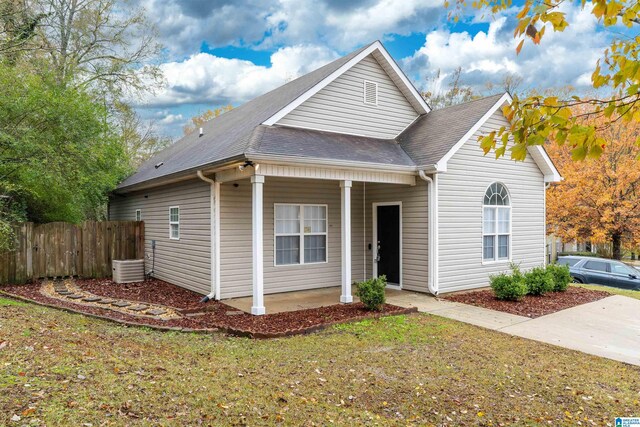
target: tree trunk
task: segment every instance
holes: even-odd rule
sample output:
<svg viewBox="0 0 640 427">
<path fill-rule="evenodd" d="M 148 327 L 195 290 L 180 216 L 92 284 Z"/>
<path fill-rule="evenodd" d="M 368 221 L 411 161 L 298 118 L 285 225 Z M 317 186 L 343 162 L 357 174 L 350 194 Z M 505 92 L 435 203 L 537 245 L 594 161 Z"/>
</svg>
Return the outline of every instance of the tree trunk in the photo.
<svg viewBox="0 0 640 427">
<path fill-rule="evenodd" d="M 622 256 L 621 245 L 621 234 L 616 233 L 612 235 L 612 246 L 613 258 L 617 260 L 621 260 Z"/>
</svg>

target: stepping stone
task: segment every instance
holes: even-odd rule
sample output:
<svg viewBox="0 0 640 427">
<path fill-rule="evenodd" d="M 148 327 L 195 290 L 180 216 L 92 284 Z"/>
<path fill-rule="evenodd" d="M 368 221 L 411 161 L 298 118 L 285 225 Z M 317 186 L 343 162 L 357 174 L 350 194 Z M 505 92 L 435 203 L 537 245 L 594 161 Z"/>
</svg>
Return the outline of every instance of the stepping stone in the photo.
<svg viewBox="0 0 640 427">
<path fill-rule="evenodd" d="M 67 295 L 67 298 L 74 300 L 82 299 L 85 296 L 76 294 L 70 294 L 72 295 Z"/>
<path fill-rule="evenodd" d="M 245 313 L 242 311 L 227 311 L 226 314 L 228 316 L 232 316 L 241 315 Z"/>
<path fill-rule="evenodd" d="M 120 301 L 110 304 L 116 307 L 122 308 L 130 306 L 131 304 L 127 302 L 123 301 Z"/>
<path fill-rule="evenodd" d="M 101 300 L 103 298 L 95 296 L 91 296 L 89 297 L 83 298 L 82 301 L 87 302 L 96 302 Z"/>
<path fill-rule="evenodd" d="M 162 315 L 167 313 L 167 311 L 162 309 L 154 309 L 150 310 L 147 310 L 145 314 L 156 316 Z"/>
<path fill-rule="evenodd" d="M 99 304 L 112 304 L 116 302 L 116 300 L 110 299 L 100 299 L 99 301 L 95 301 Z"/>
<path fill-rule="evenodd" d="M 129 307 L 128 310 L 129 310 L 137 312 L 140 312 L 148 309 L 149 307 L 145 305 L 135 305 L 137 306 Z"/>
<path fill-rule="evenodd" d="M 67 295 L 72 295 L 73 293 L 69 291 L 65 290 L 57 290 L 56 293 L 60 295 L 66 296 Z"/>
</svg>

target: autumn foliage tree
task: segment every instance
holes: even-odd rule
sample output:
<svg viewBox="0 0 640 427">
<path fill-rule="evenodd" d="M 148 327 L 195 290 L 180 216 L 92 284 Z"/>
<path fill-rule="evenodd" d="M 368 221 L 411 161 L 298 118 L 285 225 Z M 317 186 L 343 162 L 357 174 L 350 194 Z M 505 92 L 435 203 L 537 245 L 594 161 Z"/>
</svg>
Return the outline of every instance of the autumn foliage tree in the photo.
<svg viewBox="0 0 640 427">
<path fill-rule="evenodd" d="M 635 142 L 640 132 L 640 124 L 634 121 L 627 123 L 617 122 L 599 131 L 597 136 L 603 141 L 602 154 L 598 157 L 592 156 L 581 162 L 574 161 L 572 157 L 573 145 L 552 143 L 547 146 L 548 151 L 565 180 L 549 188 L 547 195 L 547 219 L 555 234 L 566 240 L 589 240 L 594 243 L 611 243 L 614 258 L 621 259 L 623 246 L 629 249 L 637 248 L 640 243 L 640 164 L 636 159 L 640 152 L 640 148 Z M 584 126 L 599 126 L 591 121 Z M 593 120 L 600 121 L 606 119 L 600 118 Z"/>
<path fill-rule="evenodd" d="M 233 109 L 232 105 L 227 105 L 214 109 L 210 109 L 199 115 L 195 116 L 191 118 L 191 124 L 188 124 L 183 127 L 183 134 L 188 135 L 194 132 L 206 122 L 215 118 L 226 112 L 227 112 Z"/>
</svg>

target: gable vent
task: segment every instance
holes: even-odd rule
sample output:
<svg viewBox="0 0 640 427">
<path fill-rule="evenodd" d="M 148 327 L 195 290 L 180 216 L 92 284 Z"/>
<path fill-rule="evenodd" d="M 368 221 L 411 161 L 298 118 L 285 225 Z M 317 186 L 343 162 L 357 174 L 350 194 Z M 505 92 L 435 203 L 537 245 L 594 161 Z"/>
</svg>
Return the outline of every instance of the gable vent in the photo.
<svg viewBox="0 0 640 427">
<path fill-rule="evenodd" d="M 364 80 L 364 104 L 378 105 L 378 84 L 374 82 Z"/>
</svg>

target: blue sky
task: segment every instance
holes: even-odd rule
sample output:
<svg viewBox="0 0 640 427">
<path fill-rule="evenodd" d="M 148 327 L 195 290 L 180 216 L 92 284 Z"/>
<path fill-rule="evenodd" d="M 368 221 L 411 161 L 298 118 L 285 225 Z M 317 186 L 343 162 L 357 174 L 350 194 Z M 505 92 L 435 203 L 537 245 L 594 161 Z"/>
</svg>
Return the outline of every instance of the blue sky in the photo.
<svg viewBox="0 0 640 427">
<path fill-rule="evenodd" d="M 594 19 L 574 1 L 562 5 L 571 27 L 559 35 L 548 31 L 540 46 L 526 45 L 520 55 L 514 54 L 518 40 L 513 39 L 514 9 L 495 17 L 486 17 L 472 10 L 458 24 L 448 19 L 442 0 L 237 0 L 140 0 L 150 20 L 157 28 L 164 51 L 161 67 L 167 84 L 155 94 L 135 101 L 139 114 L 154 124 L 159 133 L 178 138 L 189 118 L 207 109 L 229 104 L 236 106 L 375 40 L 380 40 L 416 86 L 422 89 L 434 89 L 433 76 L 439 72 L 440 80 L 435 86 L 444 87 L 455 68 L 462 67 L 462 81 L 481 95 L 500 91 L 500 83 L 508 73 L 522 78 L 520 90 L 549 88 L 570 85 L 580 88 L 588 88 L 590 72 L 612 35 L 598 30 Z"/>
</svg>

